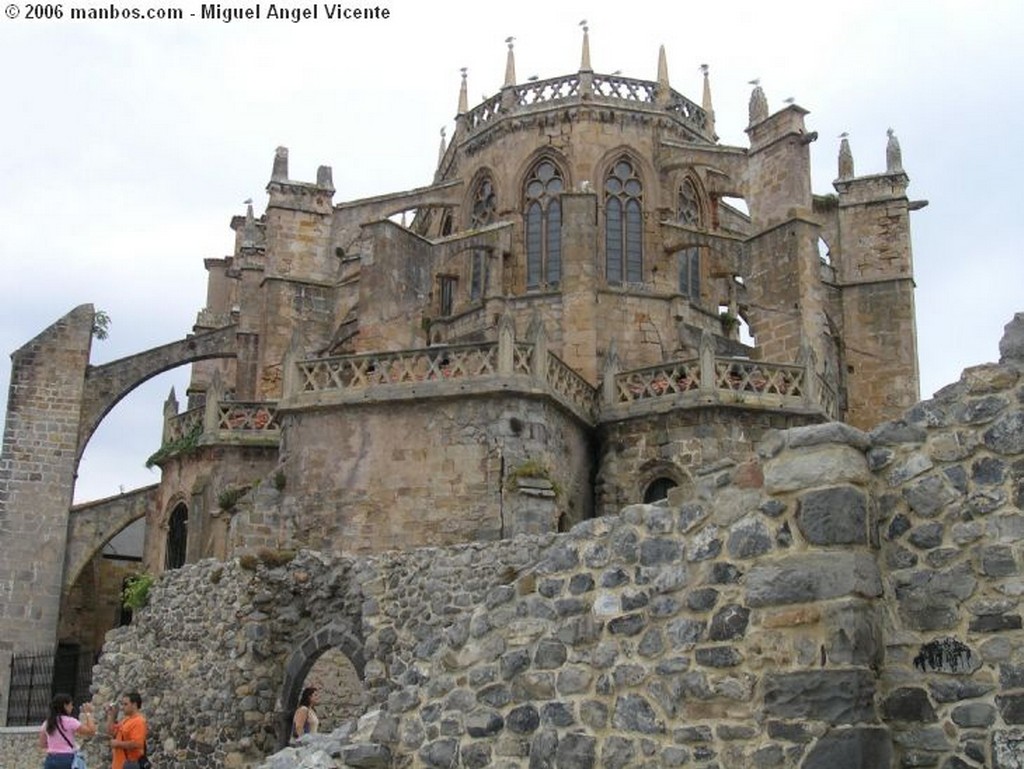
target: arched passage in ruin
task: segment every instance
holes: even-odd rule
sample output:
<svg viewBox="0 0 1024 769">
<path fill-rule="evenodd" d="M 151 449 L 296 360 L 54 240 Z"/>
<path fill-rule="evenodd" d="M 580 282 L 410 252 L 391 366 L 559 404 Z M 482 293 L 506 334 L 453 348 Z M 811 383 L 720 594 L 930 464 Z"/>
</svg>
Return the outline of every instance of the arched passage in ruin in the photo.
<svg viewBox="0 0 1024 769">
<path fill-rule="evenodd" d="M 326 625 L 299 643 L 285 664 L 285 673 L 278 700 L 279 725 L 278 742 L 282 747 L 289 742 L 291 734 L 291 719 L 308 676 L 316 663 L 324 657 L 343 655 L 351 667 L 358 681 L 361 694 L 365 663 L 362 642 L 352 630 L 335 621 Z M 325 708 L 323 716 L 332 717 L 331 726 L 337 726 L 340 721 L 336 716 L 341 714 L 328 714 Z M 350 695 L 345 704 L 348 709 L 355 709 L 354 696 Z M 343 674 L 339 679 L 352 678 Z M 335 659 L 340 662 L 344 665 L 344 660 Z"/>
</svg>

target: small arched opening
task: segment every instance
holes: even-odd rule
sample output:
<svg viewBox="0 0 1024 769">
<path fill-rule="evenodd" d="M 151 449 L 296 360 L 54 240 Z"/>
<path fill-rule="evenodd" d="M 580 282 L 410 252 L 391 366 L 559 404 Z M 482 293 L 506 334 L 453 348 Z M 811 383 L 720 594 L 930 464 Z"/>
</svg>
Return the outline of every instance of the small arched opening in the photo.
<svg viewBox="0 0 1024 769">
<path fill-rule="evenodd" d="M 650 504 L 667 499 L 670 490 L 677 487 L 678 483 L 672 478 L 662 476 L 656 478 L 648 484 L 644 492 L 643 498 L 644 504 Z"/>
<path fill-rule="evenodd" d="M 186 563 L 188 531 L 188 509 L 184 503 L 180 503 L 172 510 L 168 523 L 168 530 L 166 547 L 165 566 L 167 570 L 180 568 Z"/>
<path fill-rule="evenodd" d="M 319 732 L 332 731 L 346 721 L 358 718 L 365 709 L 363 684 L 364 664 L 361 642 L 351 633 L 337 624 L 330 624 L 298 643 L 286 664 L 285 675 L 279 700 L 279 746 L 284 747 L 293 739 L 292 722 L 303 689 L 310 686 L 316 687 L 318 691 L 317 715 L 319 720 Z"/>
</svg>

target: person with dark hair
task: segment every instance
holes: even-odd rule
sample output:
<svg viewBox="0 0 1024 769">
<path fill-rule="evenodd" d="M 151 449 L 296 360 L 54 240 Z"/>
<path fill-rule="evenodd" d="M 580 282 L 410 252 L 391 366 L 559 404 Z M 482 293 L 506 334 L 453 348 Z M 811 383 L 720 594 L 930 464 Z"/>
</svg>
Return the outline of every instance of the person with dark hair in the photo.
<svg viewBox="0 0 1024 769">
<path fill-rule="evenodd" d="M 39 747 L 47 751 L 47 755 L 43 765 L 44 769 L 70 769 L 75 753 L 79 749 L 74 736 L 88 737 L 96 733 L 96 725 L 93 718 L 93 709 L 91 703 L 84 704 L 81 709 L 82 717 L 81 721 L 72 716 L 73 708 L 72 698 L 66 694 L 56 694 L 51 701 L 48 717 L 40 729 L 39 738 Z"/>
<path fill-rule="evenodd" d="M 315 706 L 318 701 L 317 687 L 309 686 L 303 689 L 300 696 L 299 705 L 294 714 L 293 721 L 292 738 L 297 739 L 306 734 L 318 732 L 319 719 L 315 710 Z"/>
<path fill-rule="evenodd" d="M 128 691 L 121 696 L 121 709 L 124 715 L 121 720 L 115 721 L 117 706 L 112 703 L 106 707 L 107 731 L 111 738 L 110 742 L 113 756 L 111 769 L 140 769 L 140 760 L 144 760 L 148 726 L 145 718 L 141 712 L 142 698 L 138 691 Z"/>
</svg>

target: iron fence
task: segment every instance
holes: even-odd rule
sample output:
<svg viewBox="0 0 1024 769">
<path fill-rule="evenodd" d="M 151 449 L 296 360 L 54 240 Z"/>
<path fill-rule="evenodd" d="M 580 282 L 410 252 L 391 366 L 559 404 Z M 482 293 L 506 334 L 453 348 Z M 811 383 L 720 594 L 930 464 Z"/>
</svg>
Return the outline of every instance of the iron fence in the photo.
<svg viewBox="0 0 1024 769">
<path fill-rule="evenodd" d="M 11 661 L 7 726 L 24 726 L 40 724 L 48 715 L 49 703 L 55 693 L 68 693 L 76 705 L 89 698 L 94 654 L 91 650 L 83 649 L 78 644 L 59 644 L 56 648 L 15 654 Z"/>
</svg>

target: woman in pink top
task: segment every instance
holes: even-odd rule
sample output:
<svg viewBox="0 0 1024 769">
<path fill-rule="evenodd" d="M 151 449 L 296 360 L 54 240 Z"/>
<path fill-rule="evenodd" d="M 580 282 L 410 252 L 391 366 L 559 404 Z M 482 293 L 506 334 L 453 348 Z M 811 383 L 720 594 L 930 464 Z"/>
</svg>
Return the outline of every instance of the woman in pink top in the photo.
<svg viewBox="0 0 1024 769">
<path fill-rule="evenodd" d="M 92 703 L 87 703 L 82 706 L 82 722 L 71 716 L 73 705 L 71 697 L 66 694 L 56 694 L 51 702 L 49 716 L 40 729 L 39 746 L 47 751 L 47 756 L 43 765 L 44 769 L 70 769 L 77 746 L 75 735 L 86 737 L 96 734 L 96 727 L 93 717 Z"/>
</svg>

